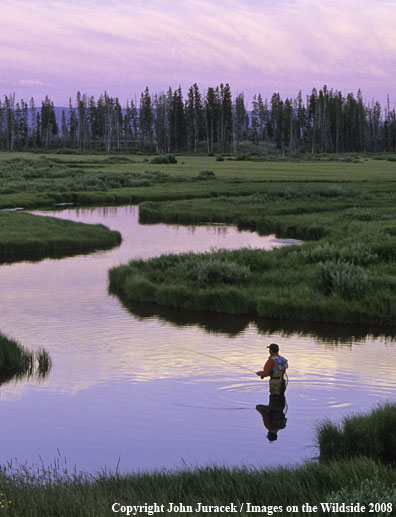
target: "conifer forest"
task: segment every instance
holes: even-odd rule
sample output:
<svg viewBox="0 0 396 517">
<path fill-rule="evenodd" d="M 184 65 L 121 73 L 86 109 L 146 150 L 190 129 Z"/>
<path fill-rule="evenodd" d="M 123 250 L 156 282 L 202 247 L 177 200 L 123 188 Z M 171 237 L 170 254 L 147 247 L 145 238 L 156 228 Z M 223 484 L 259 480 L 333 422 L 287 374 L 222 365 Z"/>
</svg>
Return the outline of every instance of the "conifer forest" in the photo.
<svg viewBox="0 0 396 517">
<path fill-rule="evenodd" d="M 196 83 L 188 89 L 186 98 L 180 89 L 169 88 L 166 93 L 151 93 L 148 86 L 140 95 L 122 105 L 117 97 L 112 97 L 105 92 L 97 98 L 78 92 L 74 100 L 70 98 L 68 107 L 56 107 L 48 96 L 37 106 L 32 96 L 29 102 L 15 99 L 15 94 L 7 95 L 0 101 L 0 149 L 8 151 L 20 150 L 67 149 L 79 152 L 105 151 L 110 152 L 121 150 L 165 153 L 170 152 L 193 153 L 224 153 L 245 151 L 248 143 L 250 151 L 289 153 L 396 152 L 396 110 L 388 101 L 384 107 L 377 101 L 365 101 L 362 92 L 344 94 L 325 86 L 319 90 L 314 89 L 304 99 L 301 90 L 295 98 L 282 99 L 279 93 L 274 93 L 269 100 L 260 94 L 255 95 L 249 108 L 242 93 L 233 97 L 229 84 L 224 84 L 201 91 Z"/>
</svg>

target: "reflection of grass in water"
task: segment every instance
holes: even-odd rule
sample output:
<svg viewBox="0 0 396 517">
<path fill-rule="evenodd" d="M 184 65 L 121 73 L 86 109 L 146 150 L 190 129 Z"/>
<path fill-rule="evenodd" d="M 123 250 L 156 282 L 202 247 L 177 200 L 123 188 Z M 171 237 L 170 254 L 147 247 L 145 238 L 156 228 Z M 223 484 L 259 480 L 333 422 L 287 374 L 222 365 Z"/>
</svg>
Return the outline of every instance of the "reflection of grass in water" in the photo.
<svg viewBox="0 0 396 517">
<path fill-rule="evenodd" d="M 36 352 L 28 350 L 16 341 L 0 333 L 0 385 L 13 380 L 19 380 L 32 377 L 34 375 L 40 379 L 44 379 L 48 374 L 51 368 L 51 359 L 48 353 L 45 349 L 41 348 Z"/>
</svg>

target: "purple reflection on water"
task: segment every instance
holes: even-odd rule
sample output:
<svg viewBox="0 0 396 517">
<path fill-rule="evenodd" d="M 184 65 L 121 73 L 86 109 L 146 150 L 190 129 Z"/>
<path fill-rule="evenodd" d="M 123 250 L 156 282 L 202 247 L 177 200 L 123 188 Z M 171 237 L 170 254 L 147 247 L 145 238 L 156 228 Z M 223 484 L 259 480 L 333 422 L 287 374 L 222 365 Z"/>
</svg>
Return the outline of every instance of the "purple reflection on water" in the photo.
<svg viewBox="0 0 396 517">
<path fill-rule="evenodd" d="M 236 335 L 207 331 L 187 321 L 179 326 L 150 314 L 144 316 L 131 314 L 117 299 L 107 294 L 107 272 L 110 267 L 137 257 L 145 258 L 166 252 L 203 251 L 211 248 L 264 247 L 282 243 L 231 227 L 209 226 L 139 225 L 137 207 L 121 207 L 56 211 L 55 216 L 90 223 L 102 223 L 122 233 L 123 243 L 117 248 L 92 254 L 34 263 L 20 263 L 0 267 L 0 282 L 2 293 L 1 329 L 29 348 L 46 347 L 55 363 L 49 377 L 41 384 L 30 381 L 1 385 L 1 463 L 15 457 L 21 462 L 38 462 L 40 456 L 47 465 L 60 453 L 71 467 L 94 473 L 102 467 L 115 468 L 119 458 L 121 471 L 142 470 L 209 464 L 264 466 L 298 462 L 317 454 L 313 446 L 315 422 L 325 417 L 337 420 L 349 413 L 371 408 L 375 403 L 395 399 L 394 370 L 396 348 L 393 341 L 372 337 L 340 343 L 306 334 L 258 331 L 256 324 L 244 324 Z M 281 430 L 277 441 L 270 445 L 261 417 L 255 410 L 256 404 L 268 404 L 268 384 L 249 372 L 194 352 L 209 354 L 255 370 L 261 367 L 267 355 L 266 344 L 277 341 L 290 364 L 290 382 L 287 392 L 287 427 Z M 232 318 L 225 318 L 225 328 Z"/>
</svg>

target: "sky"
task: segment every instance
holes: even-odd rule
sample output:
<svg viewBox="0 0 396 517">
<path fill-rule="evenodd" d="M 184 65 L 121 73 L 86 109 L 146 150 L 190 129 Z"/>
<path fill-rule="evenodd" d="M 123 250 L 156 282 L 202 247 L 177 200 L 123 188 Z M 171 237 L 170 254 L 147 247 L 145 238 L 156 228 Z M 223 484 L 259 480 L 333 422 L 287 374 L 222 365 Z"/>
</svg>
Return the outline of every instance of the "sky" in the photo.
<svg viewBox="0 0 396 517">
<path fill-rule="evenodd" d="M 67 106 L 69 97 L 74 98 L 77 91 L 97 97 L 106 90 L 110 96 L 118 96 L 122 104 L 136 96 L 147 86 L 153 94 L 181 86 L 185 96 L 189 87 L 196 82 L 201 89 L 229 82 L 234 96 L 243 92 L 249 104 L 255 93 L 270 98 L 273 92 L 295 97 L 300 89 L 305 96 L 315 87 L 319 89 L 324 85 L 344 93 L 361 89 L 366 101 L 377 100 L 384 104 L 389 93 L 392 105 L 396 98 L 396 0 L 96 0 L 0 0 L 0 97 L 15 92 L 17 99 L 29 100 L 32 95 L 38 103 L 47 95 L 59 106 Z"/>
</svg>

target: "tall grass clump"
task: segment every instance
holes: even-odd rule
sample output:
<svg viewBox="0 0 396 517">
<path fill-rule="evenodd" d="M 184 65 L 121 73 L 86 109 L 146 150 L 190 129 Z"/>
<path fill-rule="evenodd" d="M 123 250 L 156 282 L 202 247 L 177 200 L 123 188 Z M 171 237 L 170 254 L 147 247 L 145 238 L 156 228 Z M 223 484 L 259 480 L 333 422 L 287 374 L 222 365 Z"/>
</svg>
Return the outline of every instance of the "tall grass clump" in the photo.
<svg viewBox="0 0 396 517">
<path fill-rule="evenodd" d="M 368 288 L 369 284 L 368 274 L 359 266 L 349 263 L 343 262 L 327 261 L 325 262 L 320 262 L 316 267 L 317 278 L 321 290 L 328 295 L 337 292 L 341 293 L 344 297 L 352 297 L 362 293 Z"/>
<path fill-rule="evenodd" d="M 338 460 L 364 456 L 385 464 L 396 466 L 396 437 L 395 433 L 396 423 L 396 406 L 388 403 L 378 407 L 366 415 L 359 414 L 347 417 L 339 425 L 326 421 L 320 424 L 317 430 L 317 440 L 320 452 L 320 461 Z"/>
<path fill-rule="evenodd" d="M 316 263 L 330 261 L 335 262 L 339 261 L 346 262 L 357 265 L 366 265 L 374 263 L 378 260 L 378 255 L 372 251 L 366 243 L 356 241 L 345 245 L 339 246 L 333 243 L 327 242 L 313 246 L 303 246 L 298 250 L 292 251 L 293 257 L 301 260 L 307 263 Z"/>
<path fill-rule="evenodd" d="M 40 379 L 45 378 L 51 369 L 52 363 L 51 359 L 47 351 L 42 348 L 35 352 L 27 349 L 15 340 L 7 336 L 0 333 L 0 383 L 8 381 L 14 378 L 19 379 L 35 375 Z"/>
<path fill-rule="evenodd" d="M 219 259 L 214 257 L 207 260 L 199 261 L 186 271 L 187 278 L 195 283 L 200 287 L 206 287 L 221 283 L 226 284 L 238 283 L 243 282 L 249 278 L 251 273 L 249 264 L 246 266 L 238 263 Z"/>
</svg>

